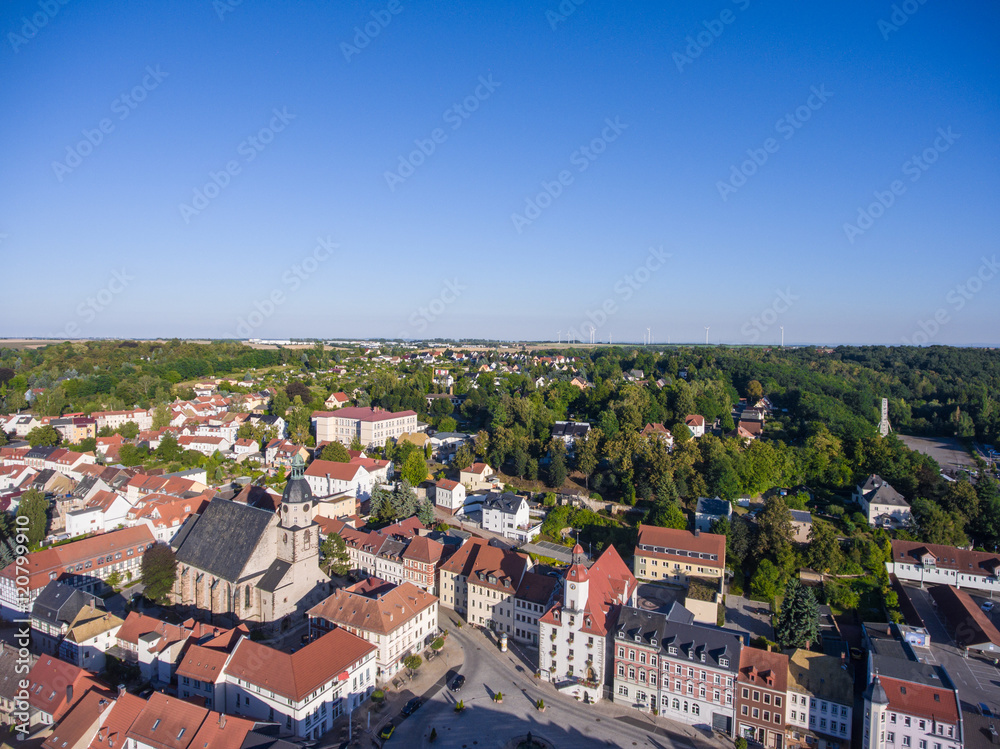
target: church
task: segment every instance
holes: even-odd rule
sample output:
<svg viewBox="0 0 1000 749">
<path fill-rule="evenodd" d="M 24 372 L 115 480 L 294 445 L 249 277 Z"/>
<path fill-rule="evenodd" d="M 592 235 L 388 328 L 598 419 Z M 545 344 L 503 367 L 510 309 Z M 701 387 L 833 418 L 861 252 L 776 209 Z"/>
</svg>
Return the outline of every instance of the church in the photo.
<svg viewBox="0 0 1000 749">
<path fill-rule="evenodd" d="M 173 602 L 194 616 L 230 626 L 240 622 L 270 630 L 283 629 L 305 615 L 305 611 L 328 596 L 329 579 L 319 566 L 320 528 L 314 520 L 315 506 L 310 488 L 303 474 L 304 462 L 297 455 L 277 512 L 218 498 L 212 500 L 201 516 L 193 516 L 172 541 L 178 562 L 177 577 L 172 594 Z"/>
</svg>

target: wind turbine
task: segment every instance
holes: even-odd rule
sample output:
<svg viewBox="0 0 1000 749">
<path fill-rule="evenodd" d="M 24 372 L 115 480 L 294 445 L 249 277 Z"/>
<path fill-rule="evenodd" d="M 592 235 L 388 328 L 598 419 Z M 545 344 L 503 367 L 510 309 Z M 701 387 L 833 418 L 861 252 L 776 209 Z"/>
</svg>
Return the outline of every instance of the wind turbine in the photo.
<svg viewBox="0 0 1000 749">
<path fill-rule="evenodd" d="M 648 326 L 646 330 L 647 331 L 648 345 L 651 345 L 652 342 L 650 329 Z"/>
<path fill-rule="evenodd" d="M 705 330 L 706 334 L 705 339 L 705 344 L 708 345 L 709 341 L 709 334 L 710 326 L 705 326 Z"/>
<path fill-rule="evenodd" d="M 785 347 L 784 346 L 784 327 L 780 325 L 781 337 L 781 348 Z"/>
<path fill-rule="evenodd" d="M 557 331 L 557 342 L 561 344 L 561 330 L 559 331 Z"/>
</svg>

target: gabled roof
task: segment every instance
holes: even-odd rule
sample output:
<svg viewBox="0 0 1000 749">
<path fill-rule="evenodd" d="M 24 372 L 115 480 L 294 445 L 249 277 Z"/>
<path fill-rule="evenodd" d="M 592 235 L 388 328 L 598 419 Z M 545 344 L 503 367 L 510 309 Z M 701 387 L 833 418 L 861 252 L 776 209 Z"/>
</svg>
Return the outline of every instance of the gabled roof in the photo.
<svg viewBox="0 0 1000 749">
<path fill-rule="evenodd" d="M 954 724 L 960 720 L 956 692 L 944 686 L 920 684 L 880 675 L 879 680 L 889 702 L 889 709 L 893 711 Z"/>
<path fill-rule="evenodd" d="M 366 470 L 363 465 L 354 463 L 345 463 L 320 459 L 312 462 L 304 472 L 305 476 L 321 478 L 330 478 L 336 480 L 349 482 L 353 481 L 357 478 L 358 474 Z"/>
<path fill-rule="evenodd" d="M 277 695 L 298 701 L 325 683 L 346 675 L 355 663 L 374 651 L 375 646 L 343 629 L 338 627 L 325 634 L 293 654 L 284 653 L 246 638 L 242 639 L 225 669 L 226 674 L 265 688 Z"/>
<path fill-rule="evenodd" d="M 61 582 L 54 580 L 43 588 L 32 607 L 31 616 L 39 619 L 51 625 L 68 624 L 74 620 L 79 612 L 86 606 L 90 598 L 78 589 Z"/>
<path fill-rule="evenodd" d="M 706 566 L 725 567 L 725 536 L 708 533 L 696 533 L 691 531 L 657 527 L 640 524 L 638 538 L 635 553 L 642 556 L 691 563 L 694 559 L 699 564 Z"/>
<path fill-rule="evenodd" d="M 403 559 L 429 564 L 435 564 L 440 561 L 444 552 L 444 545 L 425 536 L 415 536 L 408 546 L 403 554 Z"/>
<path fill-rule="evenodd" d="M 609 545 L 598 560 L 587 572 L 589 588 L 582 632 L 603 636 L 612 630 L 618 620 L 620 608 L 629 602 L 637 586 L 637 581 L 614 547 Z M 556 619 L 563 608 L 563 602 L 556 602 L 538 621 L 550 624 L 560 624 Z"/>
<path fill-rule="evenodd" d="M 388 634 L 403 626 L 438 601 L 436 597 L 409 582 L 396 586 L 373 577 L 361 583 L 341 589 L 308 611 L 308 616 L 323 619 L 345 627 L 383 634 Z"/>
<path fill-rule="evenodd" d="M 679 616 L 675 610 L 679 605 L 675 603 L 669 614 L 648 611 L 630 606 L 623 607 L 614 633 L 617 642 L 632 642 L 653 648 L 667 657 L 689 660 L 692 664 L 701 663 L 701 657 L 704 653 L 706 665 L 735 674 L 739 667 L 744 633 L 695 622 L 687 610 L 682 611 L 688 616 Z"/>
<path fill-rule="evenodd" d="M 943 569 L 956 570 L 969 575 L 994 576 L 1000 567 L 1000 555 L 994 553 L 965 550 L 951 546 L 893 539 L 891 543 L 892 557 L 891 561 L 897 563 L 920 565 L 925 555 L 929 554 L 934 557 L 935 566 Z"/>
<path fill-rule="evenodd" d="M 760 687 L 783 692 L 787 692 L 788 664 L 788 658 L 785 654 L 751 647 L 744 647 L 741 652 L 738 682 L 754 684 Z"/>
<path fill-rule="evenodd" d="M 871 474 L 860 488 L 860 492 L 869 504 L 909 507 L 909 502 L 887 482 L 876 474 Z"/>
<path fill-rule="evenodd" d="M 192 567 L 231 582 L 237 581 L 275 516 L 273 513 L 243 504 L 217 498 L 210 502 L 204 512 L 193 521 L 193 525 L 185 534 L 177 549 L 176 556 L 179 564 Z M 225 539 L 225 543 L 220 543 L 220 539 Z"/>
</svg>

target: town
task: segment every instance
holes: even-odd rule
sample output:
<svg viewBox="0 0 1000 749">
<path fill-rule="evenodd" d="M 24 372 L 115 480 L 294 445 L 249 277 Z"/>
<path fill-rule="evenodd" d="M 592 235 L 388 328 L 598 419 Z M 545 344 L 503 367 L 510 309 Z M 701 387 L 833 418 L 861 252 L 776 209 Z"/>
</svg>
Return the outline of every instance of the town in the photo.
<svg viewBox="0 0 1000 749">
<path fill-rule="evenodd" d="M 0 419 L 0 502 L 2 526 L 0 712 L 14 744 L 47 748 L 130 747 L 471 746 L 485 731 L 524 746 L 620 746 L 647 739 L 657 745 L 829 749 L 970 749 L 995 742 L 1000 643 L 992 592 L 1000 589 L 997 491 L 994 407 L 933 409 L 935 384 L 918 399 L 861 384 L 886 363 L 852 348 L 749 351 L 679 347 L 411 346 L 381 343 L 190 343 L 176 341 L 68 343 L 0 352 L 0 392 L 9 413 Z M 986 352 L 955 352 L 954 377 L 998 366 Z M 898 435 L 940 433 L 934 423 L 952 424 L 962 439 Z"/>
</svg>

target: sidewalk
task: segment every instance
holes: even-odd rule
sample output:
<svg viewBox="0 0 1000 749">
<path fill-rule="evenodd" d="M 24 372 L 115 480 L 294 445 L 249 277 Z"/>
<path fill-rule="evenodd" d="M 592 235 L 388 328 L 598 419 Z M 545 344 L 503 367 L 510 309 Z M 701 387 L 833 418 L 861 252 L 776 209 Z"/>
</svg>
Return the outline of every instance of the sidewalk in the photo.
<svg viewBox="0 0 1000 749">
<path fill-rule="evenodd" d="M 445 645 L 441 652 L 428 661 L 425 653 L 421 653 L 424 663 L 411 680 L 404 668 L 388 683 L 381 687 L 387 696 L 380 706 L 369 699 L 350 715 L 353 725 L 353 731 L 349 747 L 359 747 L 380 746 L 382 742 L 378 738 L 378 733 L 384 723 L 390 718 L 397 718 L 406 702 L 415 696 L 419 696 L 426 701 L 447 684 L 449 673 L 457 671 L 464 662 L 463 652 L 450 635 L 445 640 Z M 339 746 L 348 741 L 348 716 L 344 715 L 337 719 L 328 733 L 321 737 L 318 743 L 318 747 Z M 393 682 L 402 682 L 398 689 Z"/>
</svg>

